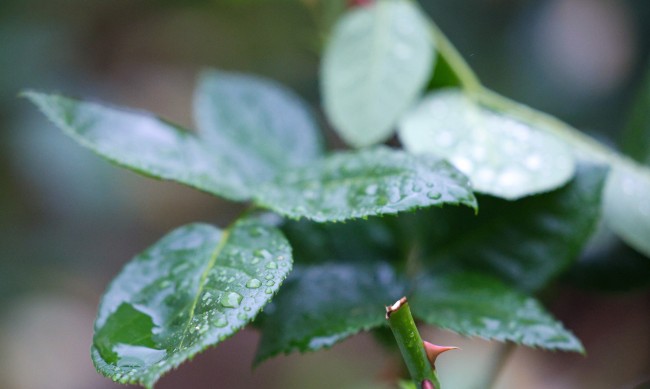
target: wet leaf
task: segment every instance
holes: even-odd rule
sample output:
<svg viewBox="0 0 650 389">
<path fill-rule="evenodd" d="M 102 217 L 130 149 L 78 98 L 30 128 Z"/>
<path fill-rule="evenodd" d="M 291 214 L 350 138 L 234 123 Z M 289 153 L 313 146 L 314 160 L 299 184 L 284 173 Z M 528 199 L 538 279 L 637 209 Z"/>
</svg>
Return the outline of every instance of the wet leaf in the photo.
<svg viewBox="0 0 650 389">
<path fill-rule="evenodd" d="M 395 273 L 392 267 L 385 263 L 327 263 L 318 265 L 298 267 L 287 281 L 278 295 L 265 311 L 261 324 L 262 336 L 256 358 L 256 363 L 282 353 L 314 351 L 323 348 L 329 347 L 342 340 L 361 331 L 384 325 L 386 321 L 384 307 L 402 296 L 405 290 L 405 283 Z"/>
<path fill-rule="evenodd" d="M 400 116 L 412 103 L 425 86 L 434 66 L 434 43 L 424 17 L 414 3 L 404 0 L 375 1 L 372 5 L 354 8 L 341 18 L 335 27 L 330 41 L 325 50 L 322 65 L 322 84 L 324 109 L 335 128 L 346 142 L 355 147 L 362 147 L 381 142 L 390 137 Z"/>
<path fill-rule="evenodd" d="M 391 214 L 428 206 L 448 204 L 461 204 L 476 208 L 476 202 L 466 178 L 446 162 L 426 156 L 414 156 L 404 152 L 381 147 L 353 152 L 344 152 L 333 154 L 317 162 L 299 169 L 292 170 L 280 176 L 273 182 L 263 186 L 257 193 L 255 199 L 257 203 L 290 218 L 308 218 L 319 222 L 338 221 L 375 215 Z"/>
<path fill-rule="evenodd" d="M 176 229 L 130 262 L 114 280 L 103 297 L 95 325 L 92 357 L 98 371 L 112 379 L 124 383 L 138 383 L 150 387 L 164 374 L 209 346 L 215 345 L 236 332 L 252 320 L 277 290 L 293 265 L 289 244 L 279 231 L 255 221 L 246 219 L 236 222 L 229 230 L 222 231 L 209 225 L 193 224 Z"/>
<path fill-rule="evenodd" d="M 432 154 L 448 160 L 469 177 L 476 191 L 508 199 L 514 199 L 554 189 L 566 183 L 574 175 L 574 159 L 568 146 L 560 140 L 521 121 L 516 120 L 504 114 L 481 107 L 457 89 L 448 89 L 429 94 L 422 102 L 404 116 L 399 125 L 399 136 L 406 149 L 417 154 Z"/>
<path fill-rule="evenodd" d="M 196 123 L 201 136 L 209 145 L 211 152 L 222 156 L 235 165 L 250 187 L 257 182 L 269 180 L 285 169 L 302 165 L 320 157 L 323 152 L 319 128 L 308 106 L 294 93 L 278 83 L 261 77 L 211 70 L 203 73 L 196 91 L 194 107 Z"/>
<path fill-rule="evenodd" d="M 565 186 L 552 192 L 530 197 L 514 202 L 485 196 L 479 197 L 480 211 L 477 217 L 461 209 L 433 210 L 416 215 L 422 242 L 422 256 L 427 265 L 435 269 L 469 270 L 493 275 L 521 289 L 531 291 L 539 290 L 569 267 L 576 259 L 595 230 L 600 218 L 600 206 L 603 189 L 608 170 L 603 165 L 581 165 L 572 181 Z"/>
<path fill-rule="evenodd" d="M 467 336 L 476 336 L 491 340 L 508 341 L 527 346 L 569 351 L 584 352 L 583 347 L 578 339 L 543 309 L 539 302 L 516 291 L 496 280 L 484 275 L 464 273 L 457 274 L 440 274 L 423 276 L 416 284 L 415 289 L 409 300 L 413 314 L 428 323 Z"/>
</svg>

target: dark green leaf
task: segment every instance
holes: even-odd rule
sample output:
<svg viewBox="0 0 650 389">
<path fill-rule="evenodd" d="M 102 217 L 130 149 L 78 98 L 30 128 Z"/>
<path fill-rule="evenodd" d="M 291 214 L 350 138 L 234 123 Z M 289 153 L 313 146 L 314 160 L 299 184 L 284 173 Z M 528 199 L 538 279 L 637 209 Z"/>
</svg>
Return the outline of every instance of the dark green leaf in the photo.
<svg viewBox="0 0 650 389">
<path fill-rule="evenodd" d="M 492 274 L 511 284 L 525 290 L 538 290 L 564 270 L 574 261 L 595 229 L 600 215 L 601 194 L 607 172 L 606 168 L 599 165 L 581 165 L 573 181 L 564 187 L 546 194 L 530 197 L 514 202 L 488 197 L 479 197 L 481 207 L 478 216 L 459 210 L 446 209 L 442 212 L 425 212 L 420 217 L 425 260 L 436 269 L 468 269 Z"/>
<path fill-rule="evenodd" d="M 79 101 L 56 95 L 29 92 L 25 95 L 41 109 L 54 124 L 79 143 L 112 162 L 145 175 L 179 182 L 207 192 L 234 200 L 244 200 L 250 196 L 250 189 L 246 186 L 235 165 L 208 150 L 203 143 L 192 134 L 147 113 L 136 112 L 112 108 L 97 104 Z"/>
<path fill-rule="evenodd" d="M 223 156 L 238 168 L 239 172 L 250 186 L 273 178 L 283 169 L 303 165 L 321 156 L 322 146 L 319 129 L 306 104 L 294 93 L 276 82 L 258 77 L 217 71 L 208 71 L 202 75 L 196 92 L 194 108 L 198 129 L 204 139 L 208 142 L 213 153 Z"/>
<path fill-rule="evenodd" d="M 624 134 L 622 145 L 624 151 L 636 160 L 645 164 L 650 165 L 650 67 L 648 67 L 646 77 L 639 91 L 628 125 Z"/>
<path fill-rule="evenodd" d="M 404 294 L 404 281 L 397 277 L 391 266 L 384 263 L 367 264 L 355 263 L 331 263 L 306 267 L 297 267 L 278 295 L 265 311 L 261 325 L 262 337 L 256 358 L 257 363 L 275 355 L 295 351 L 311 351 L 330 346 L 358 332 L 386 324 L 384 306 L 392 303 Z"/>
<path fill-rule="evenodd" d="M 124 383 L 138 383 L 151 387 L 160 376 L 209 346 L 216 344 L 236 332 L 252 320 L 277 290 L 292 266 L 291 249 L 280 231 L 251 220 L 241 220 L 225 231 L 203 224 L 193 224 L 176 229 L 129 263 L 111 284 L 102 300 L 95 326 L 92 358 L 98 370 L 111 379 Z"/>
<path fill-rule="evenodd" d="M 639 253 L 615 240 L 603 246 L 597 246 L 598 250 L 584 255 L 569 271 L 566 278 L 569 282 L 582 288 L 599 291 L 620 292 L 650 287 L 650 261 Z"/>
<path fill-rule="evenodd" d="M 467 336 L 476 336 L 492 340 L 509 341 L 528 346 L 571 351 L 584 352 L 580 341 L 547 313 L 537 301 L 507 287 L 498 281 L 483 275 L 465 273 L 463 274 L 441 274 L 424 276 L 417 282 L 415 290 L 409 300 L 414 315 L 428 323 Z"/>
<path fill-rule="evenodd" d="M 404 152 L 381 147 L 353 152 L 337 153 L 310 165 L 290 171 L 260 189 L 256 194 L 256 202 L 282 215 L 294 218 L 304 217 L 321 222 L 328 221 L 338 221 L 375 215 L 390 214 L 428 206 L 448 204 L 462 204 L 476 208 L 476 202 L 466 178 L 446 162 L 426 156 L 414 156 Z"/>
<path fill-rule="evenodd" d="M 399 136 L 406 149 L 416 154 L 428 153 L 447 159 L 469 177 L 476 191 L 508 199 L 514 199 L 554 189 L 569 181 L 574 173 L 574 159 L 568 146 L 558 139 L 522 121 L 516 120 L 506 114 L 484 108 L 457 89 L 448 89 L 430 94 L 417 106 L 404 116 L 399 125 Z"/>
<path fill-rule="evenodd" d="M 293 249 L 294 260 L 298 263 L 318 263 L 334 261 L 341 262 L 378 261 L 393 262 L 405 258 L 403 251 L 408 249 L 408 237 L 402 236 L 395 217 L 386 216 L 381 218 L 376 217 L 365 220 L 358 219 L 348 221 L 344 223 L 319 223 L 303 219 L 299 221 L 287 220 L 282 228 Z"/>
<path fill-rule="evenodd" d="M 372 5 L 354 8 L 339 20 L 323 56 L 322 69 L 322 86 L 325 111 L 336 129 L 346 142 L 357 147 L 367 146 L 386 140 L 393 133 L 395 125 L 401 114 L 411 105 L 426 83 L 434 65 L 434 43 L 424 17 L 414 3 L 404 0 L 374 1 Z"/>
</svg>

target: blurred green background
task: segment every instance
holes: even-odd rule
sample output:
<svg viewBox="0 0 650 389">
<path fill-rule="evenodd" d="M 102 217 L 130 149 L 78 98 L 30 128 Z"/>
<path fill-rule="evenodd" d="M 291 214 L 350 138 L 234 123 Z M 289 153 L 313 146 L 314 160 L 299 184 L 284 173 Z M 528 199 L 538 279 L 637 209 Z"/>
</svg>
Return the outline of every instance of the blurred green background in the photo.
<svg viewBox="0 0 650 389">
<path fill-rule="evenodd" d="M 238 213 L 237 206 L 177 185 L 144 178 L 112 166 L 79 147 L 46 122 L 18 93 L 27 87 L 152 111 L 191 128 L 191 99 L 195 77 L 202 68 L 211 67 L 256 73 L 282 81 L 318 107 L 318 56 L 324 21 L 313 14 L 319 0 L 0 0 L 0 326 L 0 389 L 122 388 L 95 373 L 89 355 L 95 309 L 103 289 L 126 261 L 171 229 L 187 222 L 202 221 L 223 225 Z M 646 0 L 429 0 L 421 3 L 466 57 L 489 88 L 556 115 L 615 147 L 624 140 L 634 97 L 639 92 L 650 49 L 650 3 Z M 650 379 L 650 295 L 644 291 L 604 294 L 565 285 L 549 308 L 586 343 L 588 357 L 521 349 L 515 350 L 498 384 L 500 388 L 628 388 Z M 371 388 L 394 373 L 397 364 L 368 335 L 362 335 L 322 353 L 276 358 L 253 371 L 250 367 L 258 337 L 248 329 L 163 378 L 156 388 Z M 469 388 L 486 374 L 498 345 L 426 328 L 424 335 L 440 344 L 460 345 L 464 350 L 440 357 L 439 372 L 448 389 Z"/>
</svg>

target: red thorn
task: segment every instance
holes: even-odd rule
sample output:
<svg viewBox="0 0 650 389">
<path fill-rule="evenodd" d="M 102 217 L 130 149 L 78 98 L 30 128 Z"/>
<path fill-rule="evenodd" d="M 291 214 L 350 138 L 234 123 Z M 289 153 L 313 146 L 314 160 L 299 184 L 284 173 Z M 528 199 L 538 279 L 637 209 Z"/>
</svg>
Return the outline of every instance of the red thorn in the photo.
<svg viewBox="0 0 650 389">
<path fill-rule="evenodd" d="M 426 354 L 431 365 L 435 370 L 435 362 L 438 356 L 442 353 L 450 350 L 459 349 L 458 347 L 441 346 L 435 345 L 429 342 L 423 341 L 424 345 Z"/>
<path fill-rule="evenodd" d="M 426 379 L 422 381 L 421 386 L 422 389 L 436 389 L 433 383 L 429 380 Z"/>
</svg>

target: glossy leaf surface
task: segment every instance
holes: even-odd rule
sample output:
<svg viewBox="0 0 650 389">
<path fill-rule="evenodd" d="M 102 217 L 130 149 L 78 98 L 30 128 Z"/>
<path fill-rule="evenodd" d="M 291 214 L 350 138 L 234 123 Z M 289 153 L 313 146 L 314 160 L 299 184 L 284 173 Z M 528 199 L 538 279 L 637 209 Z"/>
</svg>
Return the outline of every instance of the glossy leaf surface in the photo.
<svg viewBox="0 0 650 389">
<path fill-rule="evenodd" d="M 325 50 L 322 65 L 322 87 L 325 112 L 337 131 L 348 144 L 357 147 L 368 146 L 385 140 L 390 137 L 401 114 L 410 106 L 426 84 L 434 64 L 434 44 L 424 18 L 417 6 L 406 0 L 375 1 L 370 5 L 353 9 L 340 19 Z"/>
<path fill-rule="evenodd" d="M 579 340 L 543 309 L 539 302 L 509 288 L 500 282 L 483 275 L 467 273 L 463 274 L 448 274 L 423 276 L 417 283 L 412 296 L 409 300 L 413 314 L 428 323 L 467 336 L 476 336 L 492 340 L 509 341 L 528 346 L 569 351 L 584 352 L 583 348 Z"/>
<path fill-rule="evenodd" d="M 634 165 L 617 164 L 613 166 L 607 181 L 603 204 L 603 212 L 607 225 L 627 243 L 646 256 L 650 258 L 650 170 Z"/>
<path fill-rule="evenodd" d="M 476 216 L 462 210 L 448 209 L 436 212 L 425 212 L 418 217 L 424 250 L 424 261 L 435 269 L 467 269 L 478 272 L 491 274 L 521 289 L 533 291 L 540 289 L 569 266 L 575 260 L 595 229 L 600 218 L 601 197 L 608 169 L 599 165 L 581 165 L 572 181 L 564 187 L 552 192 L 530 197 L 514 202 L 488 197 L 479 197 L 480 213 Z"/>
<path fill-rule="evenodd" d="M 151 177 L 176 181 L 210 193 L 234 200 L 243 200 L 249 196 L 249 189 L 234 166 L 219 156 L 210 152 L 200 140 L 188 132 L 149 114 L 112 108 L 98 104 L 79 101 L 61 96 L 36 93 L 30 93 L 26 96 L 38 106 L 54 124 L 82 145 L 110 161 L 119 165 Z"/>
<path fill-rule="evenodd" d="M 463 94 L 460 90 L 448 89 L 430 94 L 401 120 L 399 127 L 399 136 L 406 149 L 417 154 L 428 153 L 447 159 L 469 177 L 476 191 L 508 199 L 514 199 L 554 189 L 566 183 L 574 174 L 574 161 L 570 150 L 566 144 L 543 132 L 501 113 L 482 108 Z"/>
<path fill-rule="evenodd" d="M 100 372 L 113 380 L 125 383 L 138 383 L 151 387 L 160 376 L 209 346 L 216 344 L 236 332 L 252 320 L 277 290 L 292 266 L 291 250 L 286 240 L 279 231 L 252 220 L 241 220 L 225 232 L 205 224 L 193 224 L 176 229 L 130 262 L 110 285 L 102 300 L 96 322 L 92 354 L 93 361 Z"/>
<path fill-rule="evenodd" d="M 297 268 L 273 302 L 265 311 L 262 323 L 262 337 L 256 358 L 257 363 L 275 355 L 295 351 L 312 351 L 331 346 L 340 341 L 363 330 L 367 330 L 385 324 L 385 313 L 384 306 L 401 297 L 404 292 L 404 282 L 398 278 L 391 266 L 384 263 L 369 264 L 339 263 L 331 263 L 319 265 Z"/>
<path fill-rule="evenodd" d="M 199 132 L 209 145 L 212 153 L 224 156 L 235 165 L 250 185 L 271 179 L 284 169 L 302 165 L 321 156 L 322 152 L 322 142 L 320 138 L 320 131 L 307 105 L 293 92 L 276 82 L 259 77 L 213 70 L 204 72 L 199 82 L 194 101 L 195 118 Z"/>
<path fill-rule="evenodd" d="M 353 152 L 343 152 L 331 155 L 316 163 L 290 171 L 280 176 L 273 182 L 263 186 L 257 193 L 255 199 L 257 203 L 281 214 L 293 218 L 303 217 L 321 222 L 330 221 L 338 221 L 375 215 L 390 214 L 430 206 L 448 204 L 461 204 L 476 208 L 476 202 L 466 178 L 446 162 L 427 156 L 415 156 L 404 152 L 381 147 Z"/>
</svg>

